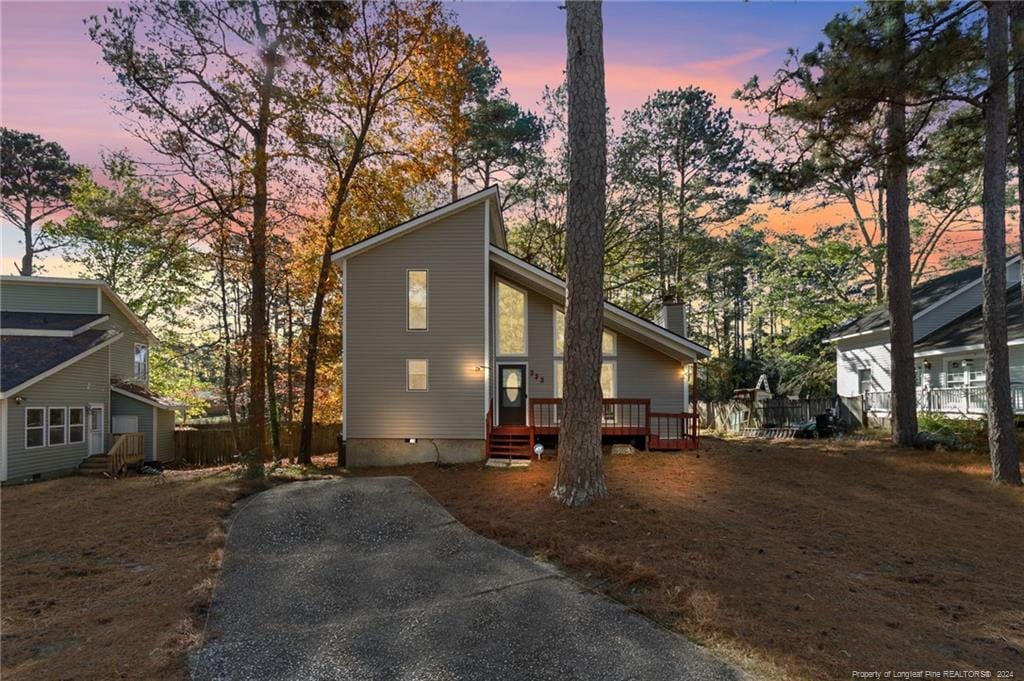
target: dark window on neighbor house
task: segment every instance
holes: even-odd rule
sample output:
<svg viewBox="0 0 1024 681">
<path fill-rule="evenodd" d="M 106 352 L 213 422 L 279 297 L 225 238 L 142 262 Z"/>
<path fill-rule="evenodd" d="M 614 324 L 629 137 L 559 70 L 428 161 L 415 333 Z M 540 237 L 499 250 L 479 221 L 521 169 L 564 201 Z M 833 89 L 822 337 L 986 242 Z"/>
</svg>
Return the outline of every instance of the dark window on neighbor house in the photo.
<svg viewBox="0 0 1024 681">
<path fill-rule="evenodd" d="M 56 445 L 63 445 L 66 441 L 67 416 L 65 407 L 60 407 L 54 408 L 52 407 L 48 409 L 48 418 L 47 429 L 48 435 L 47 444 L 51 446 Z"/>
<path fill-rule="evenodd" d="M 68 443 L 79 443 L 85 441 L 85 427 L 84 408 L 80 407 L 73 407 L 68 409 Z"/>
<path fill-rule="evenodd" d="M 45 446 L 45 408 L 30 407 L 25 409 L 25 444 L 26 448 L 33 448 Z"/>
</svg>

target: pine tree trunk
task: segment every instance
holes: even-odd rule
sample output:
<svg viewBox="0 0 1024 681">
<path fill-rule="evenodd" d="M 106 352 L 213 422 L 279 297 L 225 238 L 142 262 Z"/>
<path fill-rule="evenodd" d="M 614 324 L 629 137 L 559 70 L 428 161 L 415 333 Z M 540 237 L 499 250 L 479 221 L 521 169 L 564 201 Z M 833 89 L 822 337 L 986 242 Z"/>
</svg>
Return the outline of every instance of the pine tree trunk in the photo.
<svg viewBox="0 0 1024 681">
<path fill-rule="evenodd" d="M 1014 67 L 1014 117 L 1016 128 L 1016 151 L 1018 210 L 1019 252 L 1024 255 L 1024 3 L 1019 2 L 1012 4 L 1010 12 L 1011 40 L 1011 54 Z M 1022 304 L 1024 304 L 1024 284 L 1020 289 Z"/>
<path fill-rule="evenodd" d="M 560 434 L 557 475 L 552 495 L 566 506 L 580 507 L 607 495 L 602 467 L 601 428 L 602 399 L 600 377 L 602 354 L 604 225 L 606 206 L 606 108 L 604 75 L 601 2 L 583 0 L 569 0 L 566 5 L 569 172 L 566 225 L 566 264 L 567 278 L 563 396 L 564 418 Z"/>
<path fill-rule="evenodd" d="M 908 174 L 905 91 L 901 72 L 896 78 L 887 114 L 887 149 L 885 169 L 885 195 L 887 268 L 886 273 L 888 306 L 890 317 L 892 443 L 897 446 L 912 446 L 917 434 L 913 317 L 911 298 L 911 241 L 909 217 Z M 905 2 L 893 2 L 888 6 L 893 15 L 895 29 L 891 54 L 895 63 L 900 64 L 906 59 L 906 43 Z"/>
<path fill-rule="evenodd" d="M 231 330 L 228 312 L 228 300 L 226 282 L 226 244 L 227 236 L 226 232 L 222 230 L 218 244 L 218 280 L 220 295 L 220 306 L 222 330 L 222 342 L 224 347 L 223 368 L 223 385 L 224 397 L 228 411 L 233 448 L 235 453 L 239 453 L 241 449 L 235 389 L 233 383 L 233 370 L 231 358 Z"/>
<path fill-rule="evenodd" d="M 1022 484 L 1010 391 L 1008 338 L 1006 312 L 1005 192 L 1007 179 L 1006 158 L 1008 123 L 1007 2 L 991 2 L 987 4 L 988 18 L 987 60 L 988 64 L 988 92 L 985 102 L 985 136 L 983 182 L 983 336 L 986 355 L 986 379 L 988 434 L 993 482 L 1018 485 Z"/>
<path fill-rule="evenodd" d="M 251 322 L 249 430 L 249 448 L 252 461 L 262 463 L 266 453 L 266 351 L 268 339 L 266 282 L 268 233 L 267 227 L 268 191 L 268 148 L 271 120 L 270 110 L 277 59 L 276 49 L 272 46 L 267 48 L 264 57 L 265 67 L 259 95 L 259 108 L 255 132 L 253 173 L 254 191 L 251 243 L 251 297 L 249 314 Z M 257 21 L 262 29 L 258 15 Z"/>
<path fill-rule="evenodd" d="M 270 422 L 271 438 L 274 461 L 277 462 L 281 460 L 280 417 L 277 403 L 274 356 L 274 346 L 272 338 L 268 338 L 266 349 L 268 411 Z"/>
<path fill-rule="evenodd" d="M 32 213 L 32 205 L 31 201 L 26 201 L 26 205 L 23 226 L 24 252 L 19 273 L 22 276 L 33 276 L 34 271 L 33 233 L 33 229 L 34 219 Z"/>
</svg>

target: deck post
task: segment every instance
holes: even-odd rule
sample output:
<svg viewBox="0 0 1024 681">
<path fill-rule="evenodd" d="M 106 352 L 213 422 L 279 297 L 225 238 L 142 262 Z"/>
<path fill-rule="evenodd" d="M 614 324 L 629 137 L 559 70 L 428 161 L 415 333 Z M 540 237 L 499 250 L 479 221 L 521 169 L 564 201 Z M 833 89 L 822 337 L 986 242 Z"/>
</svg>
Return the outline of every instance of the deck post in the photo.
<svg viewBox="0 0 1024 681">
<path fill-rule="evenodd" d="M 698 412 L 697 389 L 697 364 L 695 360 L 691 365 L 692 369 L 692 378 L 690 394 L 691 394 L 692 412 L 693 421 L 691 426 L 693 439 L 695 448 L 697 447 L 699 434 L 698 422 L 699 416 Z"/>
</svg>

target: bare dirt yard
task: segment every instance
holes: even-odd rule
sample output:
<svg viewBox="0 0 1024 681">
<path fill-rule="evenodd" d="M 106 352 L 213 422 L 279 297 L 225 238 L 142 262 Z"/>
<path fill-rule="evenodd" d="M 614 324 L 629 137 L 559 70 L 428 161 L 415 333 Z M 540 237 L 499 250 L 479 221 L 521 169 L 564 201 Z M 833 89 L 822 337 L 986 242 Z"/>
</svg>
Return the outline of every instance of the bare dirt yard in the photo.
<svg viewBox="0 0 1024 681">
<path fill-rule="evenodd" d="M 574 577 L 770 678 L 849 679 L 855 670 L 1007 670 L 1024 677 L 1024 490 L 992 487 L 985 458 L 974 454 L 895 451 L 880 443 L 726 441 L 707 438 L 697 453 L 620 455 L 605 458 L 610 498 L 583 510 L 565 510 L 549 497 L 556 464 L 547 460 L 523 470 L 495 470 L 475 465 L 441 468 L 430 465 L 360 471 L 366 474 L 410 474 L 463 523 L 504 544 L 557 564 Z"/>
<path fill-rule="evenodd" d="M 183 679 L 186 651 L 198 642 L 225 539 L 223 522 L 235 500 L 263 488 L 268 481 L 245 481 L 224 467 L 199 471 L 170 471 L 159 477 L 133 476 L 117 480 L 77 477 L 4 488 L 0 494 L 0 520 L 2 599 L 2 678 L 9 679 Z"/>
</svg>

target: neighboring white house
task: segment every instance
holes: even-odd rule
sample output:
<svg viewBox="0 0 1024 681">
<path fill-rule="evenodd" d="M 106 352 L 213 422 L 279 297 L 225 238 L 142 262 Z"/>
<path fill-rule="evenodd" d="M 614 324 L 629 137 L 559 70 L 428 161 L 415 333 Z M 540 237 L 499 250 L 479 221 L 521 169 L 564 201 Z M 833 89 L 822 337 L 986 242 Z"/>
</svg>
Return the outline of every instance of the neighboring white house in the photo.
<svg viewBox="0 0 1024 681">
<path fill-rule="evenodd" d="M 976 417 L 986 413 L 985 383 L 986 379 L 981 302 L 981 266 L 975 266 L 931 280 L 914 288 L 912 294 L 914 337 L 919 410 L 941 412 L 960 417 Z M 883 304 L 840 326 L 828 341 L 836 345 L 837 393 L 842 397 L 863 397 L 865 410 L 875 417 L 884 417 L 889 413 L 891 384 L 888 311 Z M 1024 413 L 1024 311 L 1020 300 L 1021 256 L 1017 255 L 1007 261 L 1007 292 L 1011 387 L 1015 412 Z"/>
</svg>

